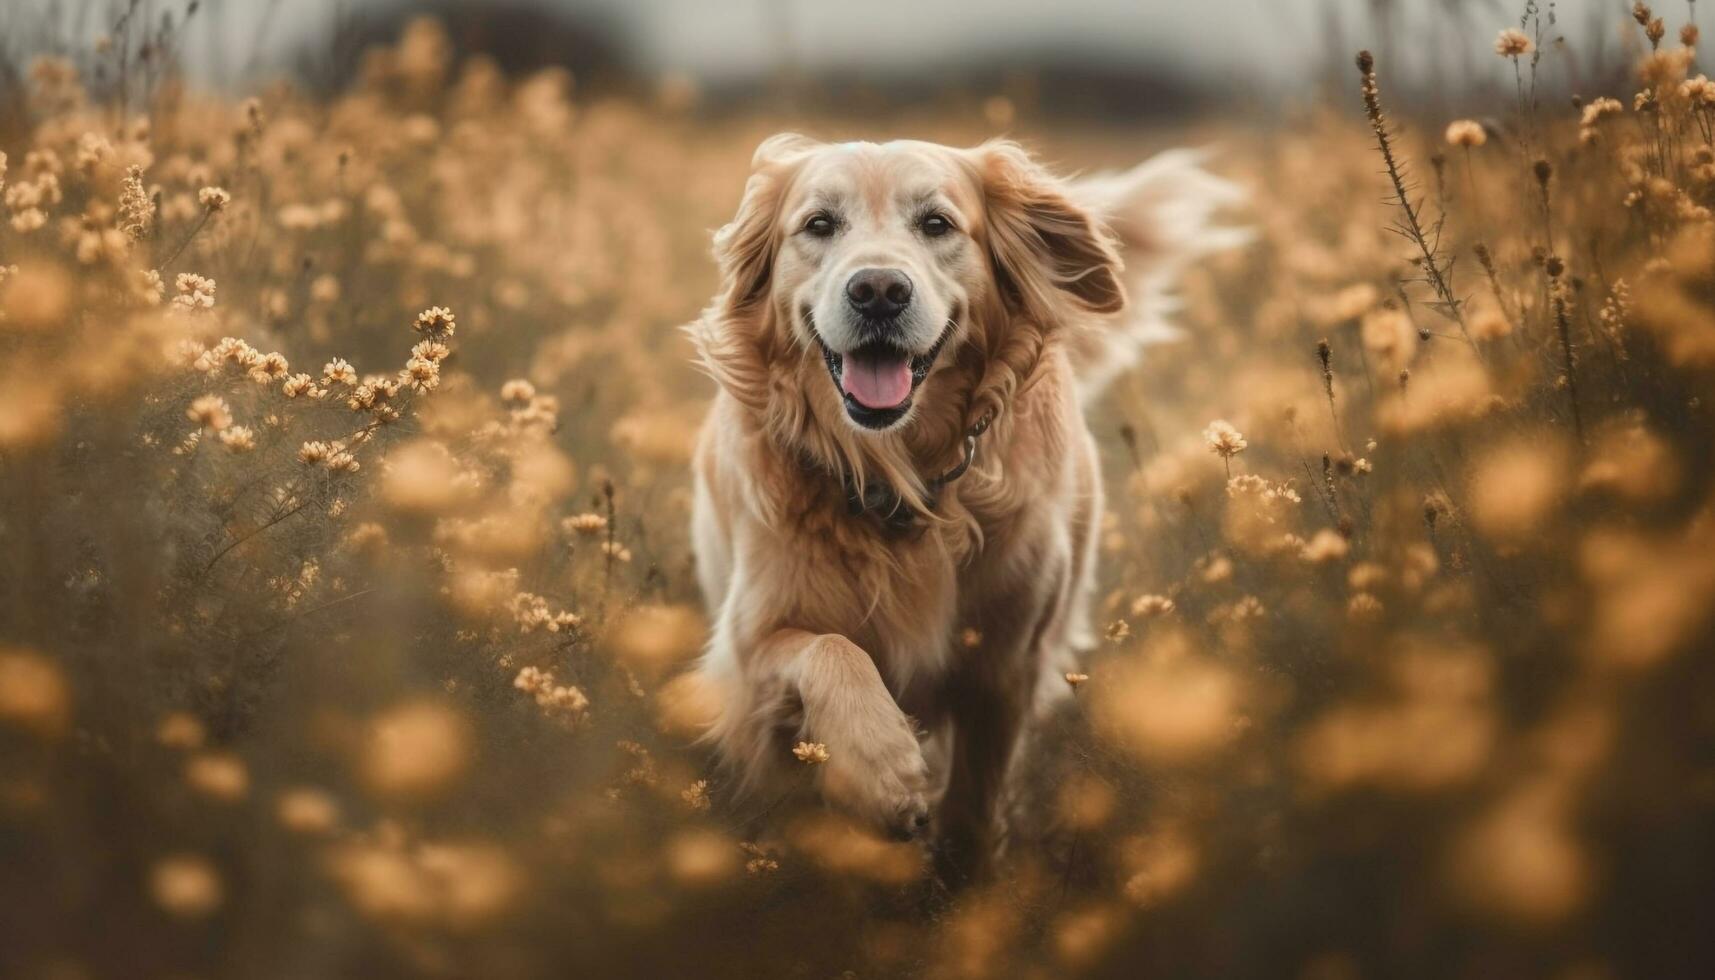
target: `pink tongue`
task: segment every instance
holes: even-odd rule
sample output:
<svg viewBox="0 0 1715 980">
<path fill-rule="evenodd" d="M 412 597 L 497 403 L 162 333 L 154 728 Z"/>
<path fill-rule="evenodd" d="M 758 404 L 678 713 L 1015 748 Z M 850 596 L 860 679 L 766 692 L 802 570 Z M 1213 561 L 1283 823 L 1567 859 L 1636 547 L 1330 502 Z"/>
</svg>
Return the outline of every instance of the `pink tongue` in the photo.
<svg viewBox="0 0 1715 980">
<path fill-rule="evenodd" d="M 911 376 L 908 357 L 901 355 L 876 355 L 853 352 L 845 356 L 842 374 L 843 390 L 866 408 L 887 409 L 896 407 L 905 401 L 911 393 Z"/>
</svg>

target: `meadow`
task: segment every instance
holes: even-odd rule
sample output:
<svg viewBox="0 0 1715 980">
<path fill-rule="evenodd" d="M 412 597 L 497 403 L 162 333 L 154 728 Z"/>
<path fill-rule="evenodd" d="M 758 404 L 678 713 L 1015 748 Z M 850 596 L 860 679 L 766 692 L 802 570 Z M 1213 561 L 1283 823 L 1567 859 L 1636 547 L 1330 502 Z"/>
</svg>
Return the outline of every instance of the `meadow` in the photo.
<svg viewBox="0 0 1715 980">
<path fill-rule="evenodd" d="M 694 743 L 700 707 L 673 682 L 706 631 L 687 544 L 689 443 L 712 391 L 680 330 L 716 288 L 707 235 L 734 212 L 754 145 L 789 122 L 760 112 L 711 120 L 674 88 L 652 101 L 584 100 L 564 71 L 508 79 L 480 57 L 457 62 L 435 22 L 417 22 L 328 99 L 276 84 L 243 101 L 196 92 L 124 39 L 26 66 L 25 116 L 0 134 L 0 972 L 15 977 L 368 976 L 1135 976 L 1628 978 L 1708 975 L 1707 874 L 1715 865 L 1715 441 L 1715 86 L 1700 72 L 1696 31 L 1637 5 L 1630 86 L 1565 103 L 1536 98 L 1545 25 L 1528 17 L 1492 42 L 1517 91 L 1479 120 L 1390 115 L 1389 65 L 1359 55 L 1340 99 L 1257 127 L 1172 132 L 1030 128 L 1041 154 L 1065 169 L 1124 165 L 1173 142 L 1217 143 L 1210 165 L 1249 193 L 1227 217 L 1255 238 L 1186 272 L 1178 340 L 1155 348 L 1092 415 L 1109 484 L 1099 611 L 1105 638 L 1031 752 L 997 881 L 959 896 L 938 889 L 919 845 L 881 840 L 810 803 L 758 812 Z M 968 144 L 1023 124 L 999 95 L 962 113 L 928 112 L 860 132 Z M 831 118 L 807 123 L 822 136 L 855 135 Z"/>
</svg>

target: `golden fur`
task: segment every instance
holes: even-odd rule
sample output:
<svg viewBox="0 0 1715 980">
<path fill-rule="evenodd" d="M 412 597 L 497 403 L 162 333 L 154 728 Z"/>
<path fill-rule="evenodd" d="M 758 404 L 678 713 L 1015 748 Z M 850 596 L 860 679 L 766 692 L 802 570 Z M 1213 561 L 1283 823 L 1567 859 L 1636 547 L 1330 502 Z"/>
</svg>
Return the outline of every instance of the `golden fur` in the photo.
<svg viewBox="0 0 1715 980">
<path fill-rule="evenodd" d="M 823 144 L 787 134 L 761 145 L 737 217 L 714 237 L 724 288 L 691 329 L 703 362 L 720 387 L 697 444 L 694 537 L 700 580 L 716 626 L 695 675 L 715 692 L 720 710 L 709 737 L 747 790 L 769 786 L 797 763 L 789 749 L 798 739 L 825 743 L 831 758 L 815 772 L 823 798 L 880 828 L 902 835 L 933 834 L 939 867 L 952 880 L 981 874 L 996 840 L 996 804 L 1033 706 L 1066 688 L 1060 676 L 1089 642 L 1088 604 L 1101 506 L 1100 465 L 1082 410 L 1098 380 L 1159 322 L 1163 274 L 1206 243 L 1205 218 L 1231 191 L 1183 157 L 1075 185 L 1055 179 L 1013 143 L 995 142 L 966 150 L 921 143 Z M 952 313 L 949 340 L 901 424 L 879 433 L 850 422 L 806 323 L 817 262 L 788 224 L 788 217 L 832 187 L 866 215 L 847 244 L 866 256 L 893 255 L 939 281 Z M 926 252 L 906 233 L 892 235 L 894 201 L 906 182 L 925 186 L 957 217 L 960 239 Z M 919 516 L 917 533 L 890 533 L 872 514 L 849 514 L 841 474 L 858 483 L 882 480 Z M 959 462 L 966 432 L 983 419 L 991 421 L 971 470 L 930 501 L 927 481 Z M 1146 204 L 1178 187 L 1201 202 L 1173 226 L 1153 222 Z M 1149 310 L 1125 312 L 1128 279 Z"/>
</svg>

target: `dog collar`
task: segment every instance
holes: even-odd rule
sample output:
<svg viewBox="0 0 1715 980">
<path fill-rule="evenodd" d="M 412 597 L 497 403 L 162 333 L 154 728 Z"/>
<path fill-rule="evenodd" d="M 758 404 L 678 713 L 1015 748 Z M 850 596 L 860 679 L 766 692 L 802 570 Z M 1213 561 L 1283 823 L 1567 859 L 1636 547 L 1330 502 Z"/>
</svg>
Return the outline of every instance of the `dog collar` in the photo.
<svg viewBox="0 0 1715 980">
<path fill-rule="evenodd" d="M 895 489 L 884 481 L 872 481 L 859 490 L 851 475 L 842 468 L 841 477 L 847 500 L 848 513 L 853 517 L 871 513 L 890 532 L 901 534 L 916 530 L 919 525 L 919 516 L 913 508 L 909 507 Z M 967 430 L 963 442 L 963 453 L 959 462 L 946 471 L 928 481 L 926 485 L 926 503 L 930 511 L 936 510 L 942 490 L 965 475 L 975 459 L 978 439 L 987 432 L 993 416 L 985 415 Z"/>
</svg>

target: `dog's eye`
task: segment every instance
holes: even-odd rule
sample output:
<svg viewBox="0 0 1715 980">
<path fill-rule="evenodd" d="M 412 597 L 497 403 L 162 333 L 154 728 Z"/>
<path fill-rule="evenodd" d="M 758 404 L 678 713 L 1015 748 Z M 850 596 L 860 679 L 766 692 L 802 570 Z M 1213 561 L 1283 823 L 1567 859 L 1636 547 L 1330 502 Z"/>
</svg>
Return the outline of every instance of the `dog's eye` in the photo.
<svg viewBox="0 0 1715 980">
<path fill-rule="evenodd" d="M 930 237 L 940 237 L 952 231 L 953 227 L 951 222 L 945 215 L 938 213 L 931 213 L 922 218 L 919 223 L 919 227 L 924 234 Z"/>
<path fill-rule="evenodd" d="M 836 231 L 837 225 L 833 217 L 825 212 L 817 212 L 808 219 L 803 228 L 805 232 L 814 237 L 823 238 L 831 237 Z"/>
</svg>

